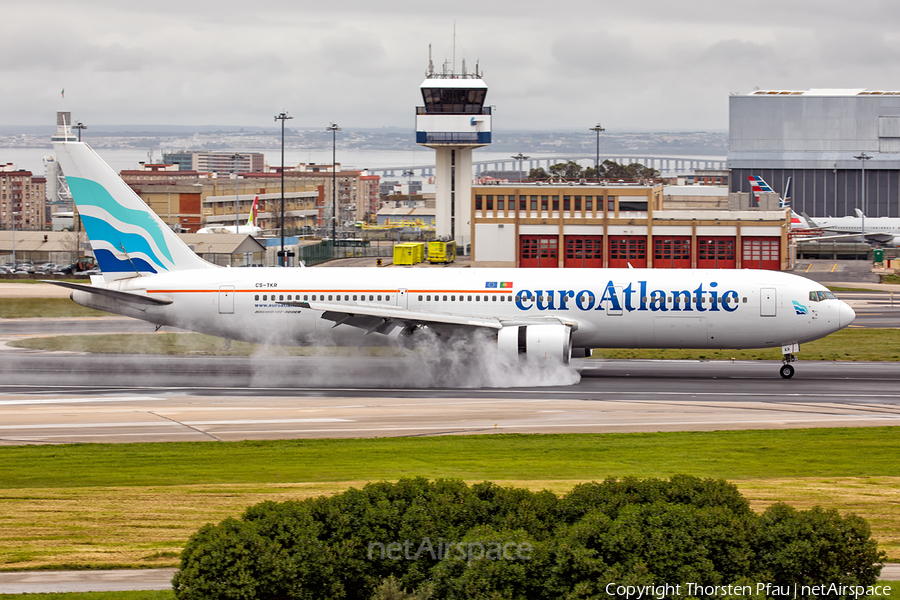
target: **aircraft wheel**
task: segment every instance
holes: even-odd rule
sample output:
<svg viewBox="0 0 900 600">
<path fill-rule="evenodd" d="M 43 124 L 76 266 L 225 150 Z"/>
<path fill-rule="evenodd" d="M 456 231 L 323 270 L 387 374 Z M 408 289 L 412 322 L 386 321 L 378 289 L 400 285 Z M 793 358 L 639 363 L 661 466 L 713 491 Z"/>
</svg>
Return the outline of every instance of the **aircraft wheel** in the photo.
<svg viewBox="0 0 900 600">
<path fill-rule="evenodd" d="M 789 379 L 793 377 L 794 373 L 794 368 L 788 364 L 784 364 L 780 369 L 780 373 L 781 377 L 785 379 Z"/>
</svg>

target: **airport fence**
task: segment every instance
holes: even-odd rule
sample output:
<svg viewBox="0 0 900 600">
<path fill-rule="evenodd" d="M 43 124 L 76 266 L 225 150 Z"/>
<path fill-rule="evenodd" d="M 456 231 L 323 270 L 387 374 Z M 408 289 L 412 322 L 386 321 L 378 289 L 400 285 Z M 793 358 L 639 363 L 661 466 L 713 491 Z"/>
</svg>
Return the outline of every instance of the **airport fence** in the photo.
<svg viewBox="0 0 900 600">
<path fill-rule="evenodd" d="M 297 260 L 303 262 L 307 267 L 330 260 L 346 258 L 393 257 L 393 245 L 360 246 L 356 247 L 350 246 L 333 246 L 327 242 L 313 244 L 299 247 L 297 251 Z"/>
</svg>

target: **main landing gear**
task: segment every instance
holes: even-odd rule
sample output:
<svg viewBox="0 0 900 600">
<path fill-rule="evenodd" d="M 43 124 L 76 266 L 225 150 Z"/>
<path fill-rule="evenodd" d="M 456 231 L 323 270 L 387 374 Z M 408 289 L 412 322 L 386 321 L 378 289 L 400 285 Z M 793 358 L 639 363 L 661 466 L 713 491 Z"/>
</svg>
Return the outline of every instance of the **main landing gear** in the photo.
<svg viewBox="0 0 900 600">
<path fill-rule="evenodd" d="M 793 377 L 795 371 L 790 363 L 798 360 L 794 354 L 783 354 L 783 363 L 780 369 L 780 373 L 781 377 L 785 379 L 789 379 Z"/>
</svg>

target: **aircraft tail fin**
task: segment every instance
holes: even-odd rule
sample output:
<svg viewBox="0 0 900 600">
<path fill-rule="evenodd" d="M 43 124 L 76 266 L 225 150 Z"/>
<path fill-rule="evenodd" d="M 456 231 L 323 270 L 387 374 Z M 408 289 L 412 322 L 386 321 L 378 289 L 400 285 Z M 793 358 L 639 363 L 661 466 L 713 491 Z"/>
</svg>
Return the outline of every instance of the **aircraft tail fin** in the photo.
<svg viewBox="0 0 900 600">
<path fill-rule="evenodd" d="M 785 187 L 784 192 L 781 199 L 781 206 L 786 207 L 790 206 L 790 202 L 792 197 L 792 177 L 788 177 Z"/>
<path fill-rule="evenodd" d="M 58 159 L 94 252 L 95 257 L 105 279 L 114 280 L 171 271 L 216 267 L 197 256 L 102 159 L 90 146 L 81 142 L 55 142 L 54 146 Z"/>
<path fill-rule="evenodd" d="M 765 182 L 761 176 L 749 175 L 748 179 L 750 182 L 751 190 L 758 203 L 760 194 L 765 193 L 775 193 L 775 190 Z M 779 197 L 779 208 L 785 208 L 790 206 L 791 193 L 792 177 L 789 177 L 786 183 L 784 194 Z"/>
<path fill-rule="evenodd" d="M 247 224 L 248 227 L 252 227 L 255 226 L 255 222 L 258 209 L 259 196 L 257 194 L 254 199 Z"/>
<path fill-rule="evenodd" d="M 865 216 L 862 210 L 858 208 L 855 208 L 855 214 L 860 218 L 864 218 Z"/>
<path fill-rule="evenodd" d="M 819 227 L 812 218 L 807 215 L 806 213 L 802 213 L 803 218 L 805 219 L 809 226 L 808 228 L 817 228 Z"/>
</svg>

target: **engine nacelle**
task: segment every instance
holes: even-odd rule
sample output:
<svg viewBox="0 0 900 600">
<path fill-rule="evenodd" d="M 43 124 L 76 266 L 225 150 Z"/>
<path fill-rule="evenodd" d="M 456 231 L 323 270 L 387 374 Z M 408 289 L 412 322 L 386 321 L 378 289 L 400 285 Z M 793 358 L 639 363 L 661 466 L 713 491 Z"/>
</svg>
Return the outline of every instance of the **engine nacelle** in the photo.
<svg viewBox="0 0 900 600">
<path fill-rule="evenodd" d="M 503 355 L 510 357 L 518 357 L 524 355 L 528 360 L 555 361 L 568 364 L 572 353 L 571 328 L 565 325 L 549 324 L 538 324 L 534 325 L 512 326 L 502 328 L 498 333 L 498 348 Z"/>
</svg>

